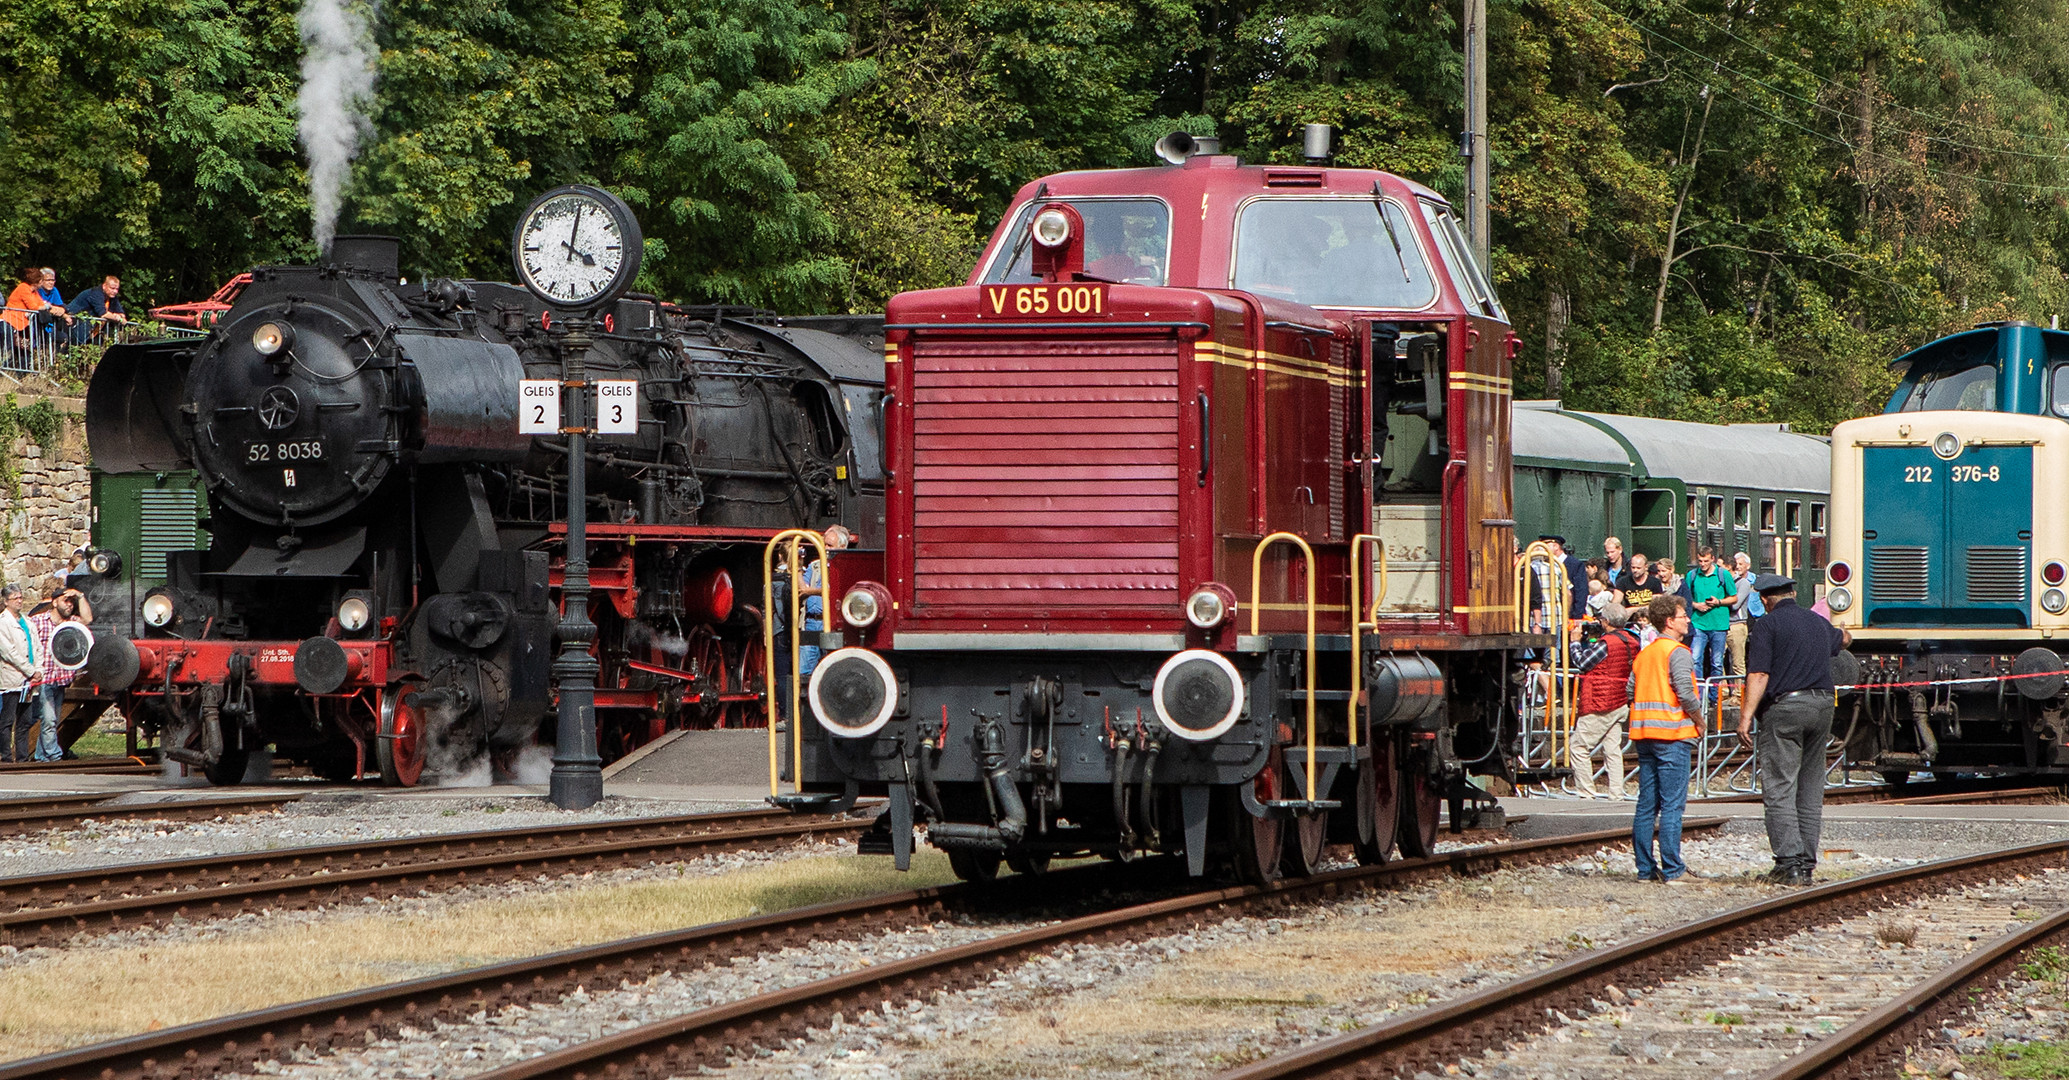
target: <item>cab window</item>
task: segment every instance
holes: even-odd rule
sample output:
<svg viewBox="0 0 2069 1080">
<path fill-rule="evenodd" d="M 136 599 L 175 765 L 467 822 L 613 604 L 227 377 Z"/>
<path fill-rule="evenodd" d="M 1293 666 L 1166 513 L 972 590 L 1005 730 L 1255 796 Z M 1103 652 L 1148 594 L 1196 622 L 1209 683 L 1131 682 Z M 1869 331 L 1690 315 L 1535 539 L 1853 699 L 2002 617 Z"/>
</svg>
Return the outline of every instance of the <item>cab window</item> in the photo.
<svg viewBox="0 0 2069 1080">
<path fill-rule="evenodd" d="M 1250 201 L 1238 214 L 1232 288 L 1318 307 L 1417 310 L 1436 298 L 1434 282 L 1405 212 L 1396 203 L 1368 198 L 1334 199 L 1267 198 Z"/>
<path fill-rule="evenodd" d="M 1899 411 L 1932 411 L 1953 410 L 1990 411 L 1995 409 L 1996 368 L 1991 362 L 1954 370 L 1927 372 L 1921 376 Z"/>
<path fill-rule="evenodd" d="M 1033 283 L 1041 279 L 1031 271 L 1032 247 L 1027 222 L 1039 207 L 1065 201 L 1081 215 L 1085 229 L 1085 274 L 1110 282 L 1161 286 L 1167 284 L 1170 232 L 1170 211 L 1162 201 L 1154 199 L 1043 199 L 1023 203 L 982 281 L 997 284 Z"/>
<path fill-rule="evenodd" d="M 1425 200 L 1421 205 L 1426 221 L 1444 249 L 1444 258 L 1451 275 L 1454 287 L 1463 302 L 1476 313 L 1507 322 L 1506 314 L 1495 295 L 1492 285 L 1472 254 L 1473 250 L 1456 218 L 1447 207 Z"/>
<path fill-rule="evenodd" d="M 2050 399 L 2052 410 L 2058 416 L 2069 417 L 2069 364 L 2056 365 L 2052 370 Z"/>
</svg>

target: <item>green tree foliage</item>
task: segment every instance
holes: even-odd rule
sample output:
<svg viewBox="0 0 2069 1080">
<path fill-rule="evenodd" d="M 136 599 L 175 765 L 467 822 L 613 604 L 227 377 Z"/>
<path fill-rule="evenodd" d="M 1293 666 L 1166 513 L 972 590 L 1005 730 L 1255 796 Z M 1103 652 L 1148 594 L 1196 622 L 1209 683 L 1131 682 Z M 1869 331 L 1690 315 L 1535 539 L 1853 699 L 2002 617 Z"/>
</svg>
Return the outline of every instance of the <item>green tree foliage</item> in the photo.
<svg viewBox="0 0 2069 1080">
<path fill-rule="evenodd" d="M 1339 164 L 1388 169 L 1461 196 L 1459 12 L 1454 0 L 491 0 L 466 5 L 386 0 L 375 21 L 381 54 L 374 138 L 358 160 L 343 227 L 402 233 L 411 272 L 503 276 L 507 232 L 531 195 L 580 179 L 616 187 L 640 208 L 649 239 L 646 285 L 673 298 L 808 310 L 871 310 L 897 291 L 956 283 L 1018 189 L 1053 171 L 1153 165 L 1150 143 L 1173 128 L 1214 135 L 1249 161 L 1294 161 L 1303 123 L 1336 124 Z M 2053 45 L 2069 22 L 2069 0 L 1489 0 L 1494 272 L 1525 342 L 1518 389 L 1560 395 L 1575 405 L 1710 420 L 1785 420 L 1815 429 L 1881 405 L 1890 357 L 1946 331 L 1994 318 L 2047 319 L 2069 307 L 2062 262 L 2069 239 L 2069 58 Z M 141 300 L 193 299 L 250 264 L 313 255 L 294 113 L 299 45 L 291 0 L 24 0 L 0 13 L 0 171 L 14 196 L 0 204 L 0 251 L 59 268 L 73 290 L 104 269 L 121 270 Z"/>
</svg>

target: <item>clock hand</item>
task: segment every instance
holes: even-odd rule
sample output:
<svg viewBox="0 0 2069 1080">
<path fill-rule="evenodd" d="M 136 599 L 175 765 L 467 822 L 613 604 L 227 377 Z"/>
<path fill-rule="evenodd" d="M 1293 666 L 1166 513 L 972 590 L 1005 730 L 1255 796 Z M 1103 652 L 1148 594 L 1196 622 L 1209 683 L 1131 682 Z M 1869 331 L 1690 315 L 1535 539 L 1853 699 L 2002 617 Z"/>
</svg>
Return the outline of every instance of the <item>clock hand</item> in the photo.
<svg viewBox="0 0 2069 1080">
<path fill-rule="evenodd" d="M 568 261 L 572 262 L 575 256 L 579 253 L 574 247 L 572 242 L 579 237 L 579 228 L 582 215 L 585 208 L 579 204 L 574 219 L 568 241 L 563 242 L 563 246 L 567 248 L 569 252 Z"/>
<path fill-rule="evenodd" d="M 579 256 L 587 267 L 596 265 L 593 256 L 576 248 L 570 243 L 564 241 L 560 244 L 570 252 L 569 262 Z"/>
</svg>

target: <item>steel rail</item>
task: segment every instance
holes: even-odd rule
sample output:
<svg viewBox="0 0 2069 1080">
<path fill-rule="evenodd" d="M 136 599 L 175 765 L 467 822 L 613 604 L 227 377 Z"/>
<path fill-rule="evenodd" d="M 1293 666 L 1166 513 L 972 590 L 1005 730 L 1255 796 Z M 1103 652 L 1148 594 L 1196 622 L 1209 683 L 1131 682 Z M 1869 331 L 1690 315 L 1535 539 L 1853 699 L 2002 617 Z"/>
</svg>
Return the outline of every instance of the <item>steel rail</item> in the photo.
<svg viewBox="0 0 2069 1080">
<path fill-rule="evenodd" d="M 1753 945 L 1890 904 L 1908 895 L 1929 894 L 2007 874 L 2069 865 L 2069 842 L 2051 842 L 1938 861 L 1833 883 L 1745 906 L 1573 959 L 1544 970 L 1401 1017 L 1219 1074 L 1216 1080 L 1280 1080 L 1317 1077 L 1357 1077 L 1446 1071 L 1446 1065 L 1506 1042 L 1522 1039 L 1551 1025 L 1551 1012 L 1584 1010 L 1612 984 L 1624 989 L 1655 984 L 1692 972 Z"/>
<path fill-rule="evenodd" d="M 2012 788 L 1997 784 L 1956 781 L 1895 786 L 1837 787 L 1827 788 L 1823 798 L 1827 804 L 1875 803 L 1896 805 L 1969 804 L 2004 803 L 2062 797 L 2066 791 L 2060 784 Z M 1689 805 L 1759 804 L 1763 798 L 1758 792 L 1689 799 Z"/>
<path fill-rule="evenodd" d="M 154 774 L 160 771 L 161 766 L 140 761 L 134 758 L 108 756 L 75 758 L 52 762 L 12 762 L 0 763 L 0 775 L 24 775 L 84 773 L 109 774 Z"/>
<path fill-rule="evenodd" d="M 90 819 L 98 821 L 139 818 L 176 820 L 209 819 L 228 813 L 240 813 L 274 809 L 302 798 L 300 794 L 249 795 L 224 798 L 178 799 L 133 803 L 109 803 L 110 793 L 21 801 L 27 808 L 15 809 L 10 801 L 0 801 L 0 836 L 11 836 L 74 824 Z"/>
<path fill-rule="evenodd" d="M 1269 885 L 1219 889 L 1080 917 L 912 957 L 651 1023 L 477 1075 L 473 1080 L 538 1080 L 542 1078 L 642 1077 L 659 1080 L 722 1064 L 734 1047 L 801 1037 L 812 1023 L 837 1013 L 920 997 L 937 990 L 958 989 L 989 978 L 1001 966 L 1068 943 L 1150 935 L 1166 928 L 1199 924 L 1243 909 L 1340 896 L 1432 878 L 1491 872 L 1501 868 L 1562 860 L 1630 837 L 1628 830 L 1611 830 L 1543 840 L 1469 848 L 1428 858 L 1341 870 Z M 1688 830 L 1721 829 L 1722 818 L 1687 822 Z"/>
<path fill-rule="evenodd" d="M 139 1080 L 150 1077 L 196 1077 L 249 1069 L 255 1061 L 289 1058 L 302 1048 L 321 1051 L 394 1035 L 404 1024 L 420 1028 L 512 1004 L 554 1001 L 577 986 L 618 984 L 821 940 L 835 940 L 933 921 L 943 913 L 986 905 L 1081 901 L 1105 886 L 1127 881 L 1130 867 L 1102 865 L 1053 873 L 1006 889 L 955 885 L 911 890 L 670 931 L 329 996 L 161 1030 L 0 1065 L 0 1080 Z M 1398 862 L 1270 888 L 1218 890 L 1188 898 L 1205 907 L 1404 883 L 1432 876 L 1485 872 L 1495 868 L 1568 858 L 1629 836 L 1623 829 L 1520 844 L 1468 849 L 1425 860 Z M 811 985 L 743 1000 L 760 1002 L 826 985 Z M 1687 822 L 1688 830 L 1719 828 L 1723 819 Z M 800 1022 L 814 1014 L 792 1010 Z"/>
<path fill-rule="evenodd" d="M 225 917 L 273 906 L 307 908 L 365 895 L 392 895 L 400 891 L 507 880 L 515 877 L 679 860 L 723 851 L 762 848 L 801 838 L 853 838 L 871 824 L 865 819 L 799 818 L 781 811 L 759 810 L 592 823 L 555 829 L 486 831 L 404 839 L 365 845 L 344 844 L 234 854 L 0 879 L 0 939 L 19 946 L 92 930 L 128 929 L 173 918 Z"/>
<path fill-rule="evenodd" d="M 1804 1051 L 1759 1075 L 1755 1080 L 1831 1080 L 1894 1075 L 1901 1066 L 1905 1049 L 1949 1020 L 1968 1013 L 1976 1000 L 1970 991 L 1986 989 L 2013 972 L 2036 949 L 2069 937 L 2069 907 L 2064 907 L 2038 921 L 1983 944 L 1949 967 Z"/>
</svg>

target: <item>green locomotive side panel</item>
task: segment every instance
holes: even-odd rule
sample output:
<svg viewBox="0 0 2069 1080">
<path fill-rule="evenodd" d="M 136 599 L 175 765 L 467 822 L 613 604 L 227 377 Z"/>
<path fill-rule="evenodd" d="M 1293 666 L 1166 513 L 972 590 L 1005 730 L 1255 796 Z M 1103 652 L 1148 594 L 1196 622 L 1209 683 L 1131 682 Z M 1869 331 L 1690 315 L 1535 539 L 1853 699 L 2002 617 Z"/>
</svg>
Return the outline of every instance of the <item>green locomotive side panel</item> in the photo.
<svg viewBox="0 0 2069 1080">
<path fill-rule="evenodd" d="M 166 555 L 171 552 L 206 548 L 209 537 L 204 525 L 207 514 L 206 498 L 196 473 L 189 471 L 154 473 L 111 473 L 95 470 L 92 479 L 93 518 L 92 534 L 95 547 L 117 551 L 123 560 L 124 575 L 141 585 L 157 584 L 166 577 Z"/>
</svg>

